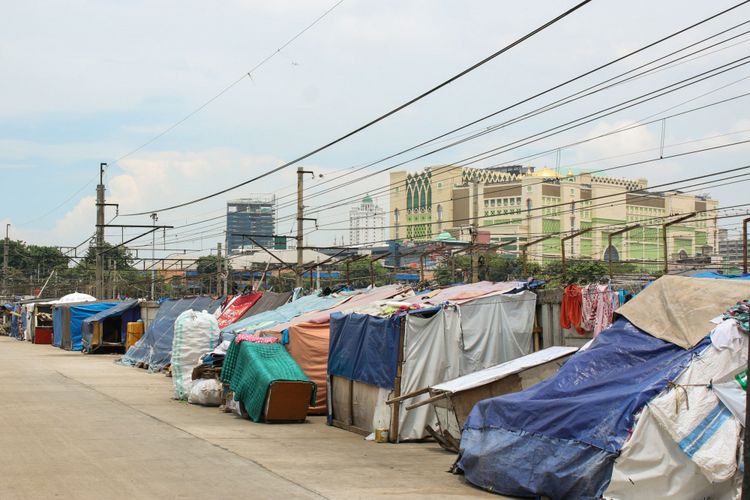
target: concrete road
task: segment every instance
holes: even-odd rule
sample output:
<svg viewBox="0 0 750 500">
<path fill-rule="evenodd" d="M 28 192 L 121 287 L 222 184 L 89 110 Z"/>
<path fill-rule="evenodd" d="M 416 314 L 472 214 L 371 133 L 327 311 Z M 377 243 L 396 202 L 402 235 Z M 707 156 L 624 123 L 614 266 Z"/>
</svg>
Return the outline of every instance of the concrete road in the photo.
<svg viewBox="0 0 750 500">
<path fill-rule="evenodd" d="M 112 355 L 86 355 L 0 337 L 0 499 L 127 499 L 332 498 L 369 498 L 403 496 L 411 498 L 461 498 L 479 496 L 499 498 L 467 485 L 462 478 L 446 472 L 456 457 L 432 443 L 390 445 L 364 441 L 361 436 L 325 425 L 322 417 L 311 418 L 307 424 L 285 425 L 256 424 L 218 411 L 171 400 L 171 378 L 115 364 Z"/>
</svg>

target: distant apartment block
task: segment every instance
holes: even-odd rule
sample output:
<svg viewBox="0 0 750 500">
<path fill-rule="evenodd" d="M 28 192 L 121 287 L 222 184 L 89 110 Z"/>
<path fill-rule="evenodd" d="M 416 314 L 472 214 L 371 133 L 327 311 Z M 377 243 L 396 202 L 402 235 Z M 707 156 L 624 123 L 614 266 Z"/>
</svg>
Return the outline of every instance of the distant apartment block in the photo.
<svg viewBox="0 0 750 500">
<path fill-rule="evenodd" d="M 228 252 L 233 255 L 246 250 L 258 248 L 252 240 L 267 248 L 273 248 L 274 242 L 276 215 L 276 199 L 274 194 L 257 194 L 250 197 L 227 201 L 226 227 Z"/>
</svg>

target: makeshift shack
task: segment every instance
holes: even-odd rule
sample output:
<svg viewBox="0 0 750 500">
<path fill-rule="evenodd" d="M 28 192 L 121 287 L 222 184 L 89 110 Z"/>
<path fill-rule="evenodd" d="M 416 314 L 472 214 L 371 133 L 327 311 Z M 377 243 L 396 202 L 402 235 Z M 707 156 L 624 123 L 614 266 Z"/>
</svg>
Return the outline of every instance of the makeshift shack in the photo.
<svg viewBox="0 0 750 500">
<path fill-rule="evenodd" d="M 198 311 L 205 310 L 212 313 L 221 305 L 221 300 L 217 300 L 204 296 L 196 296 L 178 299 L 167 299 L 162 302 L 155 318 L 148 326 L 144 334 L 126 353 L 120 360 L 120 364 L 145 368 L 153 372 L 160 371 L 170 364 L 174 332 L 174 323 L 177 317 L 183 312 L 190 309 Z"/>
<path fill-rule="evenodd" d="M 473 484 L 504 495 L 565 498 L 733 498 L 739 474 L 737 461 L 741 422 L 719 396 L 713 384 L 729 381 L 747 366 L 747 319 L 750 303 L 745 306 L 744 333 L 738 333 L 739 322 L 726 314 L 718 327 L 711 320 L 735 310 L 734 304 L 750 297 L 750 282 L 663 276 L 616 311 L 620 317 L 589 345 L 566 362 L 556 375 L 524 391 L 484 400 L 475 405 L 464 427 L 456 467 Z"/>
<path fill-rule="evenodd" d="M 30 341 L 36 344 L 51 344 L 53 332 L 52 311 L 53 306 L 48 303 L 49 299 L 42 300 L 38 299 L 33 302 L 26 305 L 28 313 L 28 326 Z"/>
<path fill-rule="evenodd" d="M 427 426 L 428 431 L 443 448 L 458 453 L 462 428 L 475 404 L 482 400 L 526 389 L 554 375 L 559 369 L 579 348 L 573 347 L 554 346 L 475 372 L 454 379 L 430 386 L 410 395 L 402 395 L 402 400 L 407 404 L 412 397 L 429 393 L 429 398 L 405 407 L 405 412 L 429 404 L 433 406 L 438 424 L 437 430 Z"/>
<path fill-rule="evenodd" d="M 84 319 L 81 326 L 83 351 L 88 353 L 103 352 L 124 352 L 128 322 L 138 321 L 141 317 L 140 301 L 136 299 L 131 299 L 110 307 Z"/>
<path fill-rule="evenodd" d="M 532 335 L 536 297 L 532 291 L 509 293 L 518 290 L 518 283 L 482 283 L 471 286 L 462 286 L 441 290 L 431 298 L 413 296 L 399 302 L 423 307 L 386 318 L 358 313 L 331 315 L 330 350 L 328 368 L 330 390 L 329 421 L 334 425 L 367 435 L 378 429 L 386 429 L 392 442 L 421 439 L 429 436 L 428 427 L 437 428 L 437 421 L 433 410 L 426 405 L 408 412 L 403 410 L 400 396 L 417 392 L 429 386 L 531 353 L 533 349 Z M 426 399 L 428 394 L 415 395 L 413 403 Z M 442 304 L 437 307 L 432 300 Z"/>
<path fill-rule="evenodd" d="M 390 285 L 372 289 L 352 296 L 329 309 L 322 311 L 312 312 L 294 319 L 288 324 L 278 325 L 268 330 L 283 336 L 288 352 L 309 378 L 317 384 L 317 402 L 309 410 L 309 414 L 326 414 L 327 404 L 327 375 L 330 329 L 330 317 L 332 313 L 358 309 L 375 303 L 384 300 L 409 293 L 413 293 L 410 288 L 397 285 Z"/>
<path fill-rule="evenodd" d="M 118 304 L 117 302 L 88 302 L 77 304 L 55 304 L 53 312 L 53 345 L 66 350 L 81 351 L 83 347 L 81 329 L 83 320 L 100 312 L 110 308 Z"/>
</svg>

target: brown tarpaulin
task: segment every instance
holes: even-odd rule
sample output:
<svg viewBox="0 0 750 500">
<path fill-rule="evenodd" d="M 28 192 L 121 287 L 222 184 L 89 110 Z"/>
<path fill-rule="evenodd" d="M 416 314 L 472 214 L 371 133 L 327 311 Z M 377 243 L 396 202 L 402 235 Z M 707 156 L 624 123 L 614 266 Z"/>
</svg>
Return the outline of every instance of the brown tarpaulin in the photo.
<svg viewBox="0 0 750 500">
<path fill-rule="evenodd" d="M 310 407 L 308 414 L 326 414 L 327 386 L 327 370 L 329 346 L 330 326 L 327 321 L 326 323 L 302 323 L 289 326 L 289 342 L 286 347 L 288 352 L 309 378 L 317 384 L 317 399 L 315 407 Z"/>
<path fill-rule="evenodd" d="M 695 278 L 676 276 L 662 276 L 635 297 L 618 309 L 616 313 L 623 316 L 639 328 L 656 337 L 688 349 L 695 345 L 709 333 L 714 326 L 710 321 L 727 310 L 737 302 L 750 298 L 750 281 Z"/>
</svg>

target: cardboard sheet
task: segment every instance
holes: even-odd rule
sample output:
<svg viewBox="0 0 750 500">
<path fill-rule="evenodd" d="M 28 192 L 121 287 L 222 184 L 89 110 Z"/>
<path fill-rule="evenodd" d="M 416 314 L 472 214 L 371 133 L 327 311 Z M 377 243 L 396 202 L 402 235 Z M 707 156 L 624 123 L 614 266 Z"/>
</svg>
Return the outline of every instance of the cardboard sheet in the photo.
<svg viewBox="0 0 750 500">
<path fill-rule="evenodd" d="M 713 327 L 711 320 L 725 311 L 739 301 L 750 297 L 750 281 L 719 280 L 670 276 L 663 276 L 654 282 L 635 297 L 618 309 L 616 313 L 628 319 L 633 325 L 655 337 L 688 349 L 699 343 L 710 331 Z"/>
</svg>

